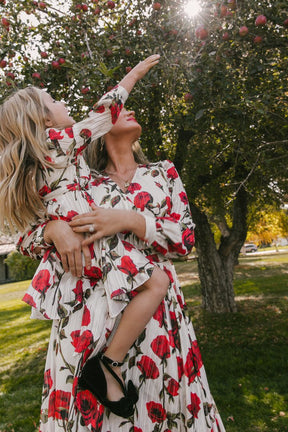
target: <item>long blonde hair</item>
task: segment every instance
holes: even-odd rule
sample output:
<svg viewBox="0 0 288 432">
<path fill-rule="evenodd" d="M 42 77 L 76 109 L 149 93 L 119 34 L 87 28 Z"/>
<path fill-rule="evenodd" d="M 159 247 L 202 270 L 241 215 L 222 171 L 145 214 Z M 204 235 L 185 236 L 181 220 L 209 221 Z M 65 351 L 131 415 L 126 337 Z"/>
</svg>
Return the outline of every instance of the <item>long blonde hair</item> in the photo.
<svg viewBox="0 0 288 432">
<path fill-rule="evenodd" d="M 45 209 L 36 186 L 38 166 L 46 167 L 52 164 L 47 161 L 48 149 L 45 133 L 45 121 L 49 112 L 42 97 L 44 91 L 32 86 L 19 90 L 10 96 L 0 107 L 0 200 L 1 204 L 0 219 L 0 226 L 4 229 L 6 223 L 12 232 L 24 229 L 37 218 L 45 216 Z"/>
<path fill-rule="evenodd" d="M 95 170 L 99 172 L 103 171 L 106 167 L 108 162 L 108 153 L 106 149 L 104 137 L 101 137 L 93 142 L 88 146 L 86 148 L 84 154 L 85 159 L 91 170 Z M 135 141 L 132 145 L 132 149 L 134 157 L 136 163 L 141 164 L 145 164 L 149 163 L 148 159 L 143 152 L 141 147 L 138 141 Z"/>
</svg>

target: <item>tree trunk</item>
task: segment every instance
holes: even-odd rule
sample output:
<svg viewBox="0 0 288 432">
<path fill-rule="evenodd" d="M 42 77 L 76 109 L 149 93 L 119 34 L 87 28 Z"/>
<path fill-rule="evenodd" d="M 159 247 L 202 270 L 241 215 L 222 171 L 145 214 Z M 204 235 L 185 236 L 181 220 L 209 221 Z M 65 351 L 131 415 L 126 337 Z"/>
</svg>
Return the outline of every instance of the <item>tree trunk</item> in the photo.
<svg viewBox="0 0 288 432">
<path fill-rule="evenodd" d="M 198 269 L 202 292 L 202 302 L 203 306 L 207 311 L 220 313 L 229 312 L 234 312 L 237 310 L 234 293 L 233 284 L 234 267 L 237 262 L 241 247 L 245 240 L 247 232 L 246 222 L 247 204 L 245 191 L 240 191 L 235 200 L 234 205 L 233 226 L 225 236 L 222 236 L 220 246 L 218 250 L 217 249 L 207 216 L 196 206 L 192 204 L 191 207 L 193 219 L 196 225 L 195 234 L 196 244 L 195 244 L 198 256 Z"/>
</svg>

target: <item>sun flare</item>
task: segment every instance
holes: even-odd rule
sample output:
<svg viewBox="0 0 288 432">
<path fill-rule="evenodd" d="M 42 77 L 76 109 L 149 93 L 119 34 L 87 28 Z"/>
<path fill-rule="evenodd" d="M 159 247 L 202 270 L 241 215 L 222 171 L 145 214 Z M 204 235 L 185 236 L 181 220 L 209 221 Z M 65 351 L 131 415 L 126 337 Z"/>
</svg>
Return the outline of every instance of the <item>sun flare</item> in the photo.
<svg viewBox="0 0 288 432">
<path fill-rule="evenodd" d="M 192 18 L 196 16 L 201 10 L 201 6 L 198 0 L 189 0 L 184 7 L 185 14 L 189 17 Z"/>
</svg>

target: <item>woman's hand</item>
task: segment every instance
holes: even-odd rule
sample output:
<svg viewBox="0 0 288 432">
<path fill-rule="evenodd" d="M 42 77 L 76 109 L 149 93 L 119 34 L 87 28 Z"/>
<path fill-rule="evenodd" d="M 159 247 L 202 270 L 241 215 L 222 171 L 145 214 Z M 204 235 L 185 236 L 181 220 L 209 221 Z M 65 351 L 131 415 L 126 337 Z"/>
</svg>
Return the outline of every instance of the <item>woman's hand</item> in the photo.
<svg viewBox="0 0 288 432">
<path fill-rule="evenodd" d="M 120 85 L 126 89 L 129 94 L 136 83 L 136 82 L 143 78 L 148 72 L 151 68 L 159 63 L 160 55 L 156 54 L 153 54 L 137 64 L 119 83 L 119 85 Z"/>
<path fill-rule="evenodd" d="M 140 238 L 144 238 L 146 227 L 145 218 L 141 215 L 134 211 L 127 210 L 109 209 L 98 207 L 92 205 L 93 211 L 88 213 L 75 216 L 69 224 L 73 229 L 74 232 L 81 233 L 90 233 L 91 235 L 82 242 L 82 245 L 88 245 L 95 241 L 107 236 L 110 236 L 123 231 L 130 231 L 137 235 Z M 91 226 L 95 230 L 91 234 Z"/>
<path fill-rule="evenodd" d="M 44 235 L 44 240 L 48 243 L 53 243 L 60 256 L 64 271 L 66 272 L 70 271 L 73 276 L 81 277 L 83 272 L 82 253 L 84 254 L 85 266 L 89 269 L 91 266 L 91 255 L 87 245 L 81 245 L 85 235 L 74 232 L 67 222 L 60 220 L 56 220 L 52 221 L 49 221 L 45 228 Z"/>
</svg>

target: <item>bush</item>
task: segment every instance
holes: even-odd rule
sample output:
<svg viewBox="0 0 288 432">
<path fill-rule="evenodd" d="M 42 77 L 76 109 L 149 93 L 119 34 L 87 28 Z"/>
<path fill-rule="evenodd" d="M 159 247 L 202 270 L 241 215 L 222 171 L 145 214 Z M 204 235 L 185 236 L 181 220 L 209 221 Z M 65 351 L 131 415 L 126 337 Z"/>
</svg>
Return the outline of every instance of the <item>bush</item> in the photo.
<svg viewBox="0 0 288 432">
<path fill-rule="evenodd" d="M 4 262 L 8 265 L 9 270 L 11 278 L 16 281 L 24 280 L 32 278 L 39 264 L 39 262 L 27 256 L 24 256 L 16 251 L 12 251 L 7 257 Z"/>
</svg>

